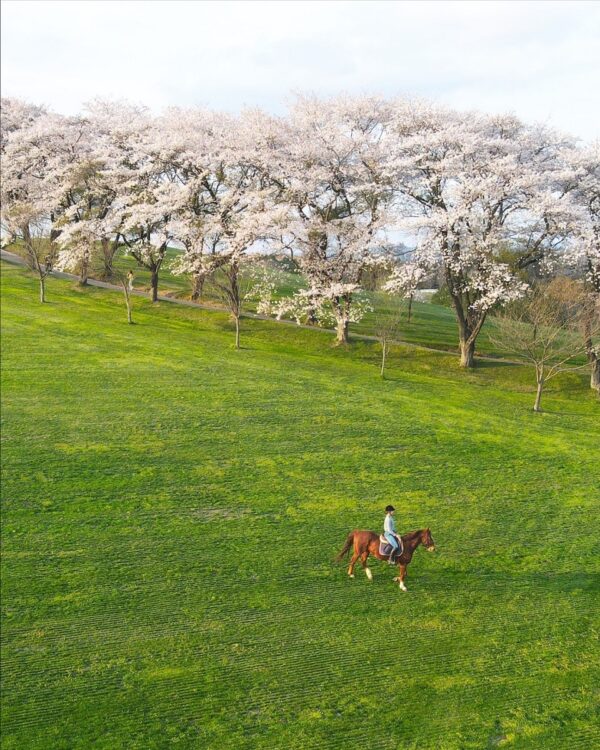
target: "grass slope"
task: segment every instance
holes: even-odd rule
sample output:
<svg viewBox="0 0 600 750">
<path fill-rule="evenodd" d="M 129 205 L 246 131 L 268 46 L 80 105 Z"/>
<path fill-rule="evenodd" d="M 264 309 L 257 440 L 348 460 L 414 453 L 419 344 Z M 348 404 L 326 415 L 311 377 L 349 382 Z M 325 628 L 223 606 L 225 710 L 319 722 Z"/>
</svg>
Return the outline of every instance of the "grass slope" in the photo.
<svg viewBox="0 0 600 750">
<path fill-rule="evenodd" d="M 441 350 L 458 351 L 458 330 L 454 311 L 448 307 L 430 303 L 413 302 L 411 322 L 407 322 L 406 305 L 403 309 L 403 318 L 398 330 L 397 338 L 408 343 L 414 343 Z M 350 328 L 351 332 L 371 336 L 377 333 L 377 323 L 389 315 L 397 314 L 398 300 L 388 294 L 381 292 L 363 292 L 362 297 L 369 302 L 372 309 L 359 323 L 351 323 Z M 160 291 L 176 297 L 190 299 L 192 291 L 190 275 L 173 275 L 169 269 L 178 252 L 170 249 L 160 273 L 159 280 Z M 116 259 L 115 267 L 122 271 L 133 270 L 135 274 L 135 287 L 140 289 L 150 290 L 150 274 L 144 269 L 140 268 L 132 257 L 119 254 Z M 280 269 L 279 274 L 281 282 L 275 294 L 276 298 L 291 296 L 300 288 L 304 286 L 301 276 L 297 273 L 285 272 Z M 482 354 L 506 357 L 506 352 L 499 351 L 489 339 L 488 332 L 494 321 L 490 318 L 483 328 L 477 342 L 477 352 Z M 202 302 L 223 307 L 222 302 L 207 283 L 204 290 Z M 256 300 L 247 300 L 244 305 L 244 310 L 255 313 L 257 306 Z"/>
<path fill-rule="evenodd" d="M 398 330 L 397 338 L 408 343 L 414 343 L 440 350 L 457 352 L 458 348 L 458 332 L 454 310 L 437 304 L 413 302 L 411 322 L 407 322 L 406 308 L 403 312 L 403 320 Z M 383 292 L 366 292 L 362 295 L 373 308 L 358 324 L 350 324 L 350 332 L 368 335 L 376 335 L 377 320 L 396 313 L 398 300 Z M 192 292 L 192 281 L 190 275 L 176 275 L 171 272 L 171 267 L 179 251 L 169 248 L 159 275 L 159 293 L 181 299 L 190 299 Z M 135 275 L 134 286 L 138 291 L 150 291 L 150 272 L 138 265 L 133 257 L 119 252 L 115 258 L 114 267 L 121 272 L 133 271 Z M 276 298 L 293 295 L 303 284 L 302 277 L 296 273 L 286 272 L 280 269 L 280 285 L 275 293 Z M 477 339 L 477 354 L 506 357 L 506 352 L 499 351 L 490 340 L 488 334 L 494 318 L 489 318 Z M 223 309 L 223 303 L 207 281 L 202 298 L 202 303 Z M 91 278 L 102 278 L 102 267 L 99 256 L 95 254 L 89 274 Z M 256 300 L 247 300 L 244 305 L 244 311 L 255 312 L 257 307 Z M 11 252 L 24 256 L 23 248 L 16 243 L 6 248 Z"/>
<path fill-rule="evenodd" d="M 120 295 L 49 279 L 49 305 L 39 306 L 35 281 L 23 270 L 2 264 L 3 504 L 3 749 L 194 748 L 426 750 L 592 748 L 600 742 L 594 699 L 597 694 L 599 409 L 580 374 L 554 383 L 545 400 L 546 414 L 533 415 L 530 374 L 512 365 L 488 363 L 473 373 L 460 373 L 454 356 L 395 348 L 387 381 L 377 379 L 377 349 L 364 341 L 347 350 L 331 350 L 329 334 L 257 321 L 246 321 L 242 352 L 232 350 L 232 328 L 224 314 L 135 300 L 135 326 L 127 326 Z M 351 527 L 379 528 L 391 500 L 402 531 L 430 525 L 439 550 L 432 556 L 420 549 L 408 571 L 409 594 L 399 593 L 386 566 L 374 562 L 372 585 L 359 570 L 353 582 L 331 560 Z"/>
</svg>

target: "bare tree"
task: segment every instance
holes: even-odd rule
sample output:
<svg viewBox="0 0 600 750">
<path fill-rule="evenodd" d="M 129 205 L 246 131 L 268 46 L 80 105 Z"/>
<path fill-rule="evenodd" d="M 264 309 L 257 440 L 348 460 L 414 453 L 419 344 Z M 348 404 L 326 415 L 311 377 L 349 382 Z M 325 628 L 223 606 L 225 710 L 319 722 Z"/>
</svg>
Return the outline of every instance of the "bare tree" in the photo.
<svg viewBox="0 0 600 750">
<path fill-rule="evenodd" d="M 590 294 L 590 301 L 587 306 L 588 314 L 584 322 L 584 338 L 586 351 L 591 370 L 590 383 L 590 387 L 597 391 L 600 398 L 600 345 L 594 345 L 594 329 L 597 336 L 598 334 L 598 326 L 594 326 L 594 319 L 597 314 L 597 309 L 600 305 L 600 293 L 591 293 Z"/>
<path fill-rule="evenodd" d="M 497 347 L 534 368 L 537 388 L 533 411 L 541 412 L 541 400 L 544 387 L 548 381 L 561 373 L 589 367 L 589 362 L 580 362 L 586 355 L 586 344 L 581 335 L 582 330 L 588 330 L 591 335 L 600 331 L 600 307 L 597 301 L 584 292 L 582 283 L 563 277 L 538 286 L 530 292 L 524 300 L 507 309 L 503 314 L 495 317 L 493 333 L 489 337 Z"/>
<path fill-rule="evenodd" d="M 231 314 L 235 324 L 235 348 L 240 350 L 240 320 L 245 304 L 252 300 L 257 301 L 257 312 L 267 314 L 272 313 L 272 302 L 274 293 L 280 278 L 280 274 L 270 266 L 267 258 L 258 255 L 250 256 L 234 256 L 215 256 L 213 271 L 207 276 L 207 280 L 216 296 L 224 305 Z"/>
<path fill-rule="evenodd" d="M 209 282 L 220 300 L 230 312 L 235 324 L 235 348 L 240 350 L 240 320 L 244 297 L 243 283 L 240 274 L 240 264 L 238 259 L 234 257 L 225 259 L 219 266 L 209 277 Z"/>
<path fill-rule="evenodd" d="M 390 307 L 381 310 L 376 313 L 374 328 L 375 335 L 381 346 L 381 362 L 380 375 L 382 379 L 385 378 L 385 369 L 387 356 L 391 345 L 397 339 L 401 326 L 405 310 L 404 300 L 397 297 L 390 297 Z"/>
<path fill-rule="evenodd" d="M 39 281 L 39 297 L 41 304 L 46 302 L 46 293 L 45 281 L 47 276 L 53 271 L 58 255 L 58 248 L 52 238 L 49 238 L 44 226 L 43 220 L 37 221 L 29 218 L 21 227 L 15 231 L 14 227 L 8 228 L 3 225 L 9 239 L 17 244 L 23 254 L 29 268 L 36 273 Z"/>
<path fill-rule="evenodd" d="M 134 277 L 133 272 L 130 268 L 126 275 L 124 272 L 120 271 L 113 272 L 113 276 L 116 276 L 116 278 L 123 291 L 127 312 L 127 320 L 129 324 L 133 324 L 132 313 L 131 294 L 133 290 L 133 279 Z"/>
</svg>

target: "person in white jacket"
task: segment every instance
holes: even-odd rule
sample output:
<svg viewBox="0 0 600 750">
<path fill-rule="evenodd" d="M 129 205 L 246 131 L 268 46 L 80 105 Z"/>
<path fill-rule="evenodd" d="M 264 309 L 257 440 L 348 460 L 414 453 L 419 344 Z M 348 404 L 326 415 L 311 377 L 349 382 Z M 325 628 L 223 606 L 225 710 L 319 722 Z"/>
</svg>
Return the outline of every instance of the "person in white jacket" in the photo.
<svg viewBox="0 0 600 750">
<path fill-rule="evenodd" d="M 384 522 L 384 536 L 393 548 L 388 560 L 388 564 L 394 564 L 394 558 L 400 547 L 398 536 L 396 532 L 395 522 L 393 515 L 396 509 L 391 505 L 386 506 L 386 514 Z"/>
</svg>

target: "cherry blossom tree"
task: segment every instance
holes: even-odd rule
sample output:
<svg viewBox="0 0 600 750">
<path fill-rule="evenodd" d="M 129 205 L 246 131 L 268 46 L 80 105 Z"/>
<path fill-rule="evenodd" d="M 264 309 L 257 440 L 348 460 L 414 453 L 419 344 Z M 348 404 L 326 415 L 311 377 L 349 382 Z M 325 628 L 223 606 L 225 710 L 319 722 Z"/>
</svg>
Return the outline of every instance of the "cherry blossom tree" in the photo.
<svg viewBox="0 0 600 750">
<path fill-rule="evenodd" d="M 114 197 L 102 223 L 108 230 L 107 234 L 120 236 L 125 252 L 135 258 L 138 264 L 150 271 L 151 299 L 155 303 L 158 299 L 159 273 L 165 258 L 168 246 L 173 237 L 169 224 L 179 196 L 178 189 L 170 158 L 169 142 L 163 130 L 142 110 L 125 107 L 115 111 L 109 111 L 108 136 L 104 141 L 103 174 L 114 193 Z"/>
<path fill-rule="evenodd" d="M 235 120 L 228 116 L 207 110 L 172 108 L 161 119 L 159 123 L 169 141 L 169 160 L 174 177 L 173 186 L 178 192 L 178 198 L 174 203 L 169 223 L 169 229 L 184 252 L 173 261 L 171 269 L 174 274 L 189 274 L 192 278 L 192 299 L 197 300 L 201 297 L 206 279 L 215 265 L 216 257 L 220 249 L 221 235 L 213 223 L 219 212 L 220 202 L 227 189 L 224 184 L 226 173 L 224 163 L 225 153 L 236 126 Z"/>
<path fill-rule="evenodd" d="M 151 299 L 157 301 L 159 272 L 172 236 L 167 229 L 177 192 L 174 188 L 168 150 L 165 150 L 165 131 L 160 129 L 144 108 L 124 102 L 94 101 L 87 107 L 92 147 L 80 151 L 80 160 L 74 164 L 65 181 L 72 200 L 64 217 L 61 242 L 63 249 L 61 261 L 65 268 L 79 263 L 87 266 L 93 245 L 99 241 L 105 260 L 105 271 L 111 271 L 114 254 L 119 246 L 151 273 Z"/>
<path fill-rule="evenodd" d="M 65 166 L 72 160 L 80 134 L 79 118 L 64 118 L 53 113 L 39 114 L 37 110 L 34 117 L 25 117 L 21 127 L 11 127 L 3 133 L 2 176 L 2 225 L 3 243 L 16 242 L 25 254 L 28 264 L 38 275 L 40 286 L 40 301 L 45 302 L 45 279 L 56 264 L 58 253 L 57 238 L 60 233 L 60 218 L 65 209 L 62 177 Z M 28 108 L 22 108 L 20 113 L 29 112 Z"/>
<path fill-rule="evenodd" d="M 308 286 L 293 299 L 280 302 L 279 314 L 299 315 L 300 311 L 322 319 L 331 316 L 335 322 L 337 344 L 347 343 L 349 322 L 360 319 L 364 308 L 356 302 L 356 293 L 361 291 L 360 281 L 366 267 L 379 262 L 382 249 L 385 244 L 386 212 L 391 193 L 385 170 L 386 158 L 382 145 L 386 112 L 385 102 L 374 98 L 353 99 L 342 97 L 325 101 L 309 97 L 300 97 L 292 108 L 288 121 L 282 124 L 276 159 L 271 159 L 268 149 L 265 170 L 278 189 L 277 199 L 286 209 L 272 228 L 271 235 L 278 238 L 276 246 L 295 250 L 300 270 Z"/>
<path fill-rule="evenodd" d="M 107 199 L 101 188 L 98 176 L 100 166 L 94 155 L 96 134 L 89 120 L 82 117 L 64 119 L 57 140 L 61 145 L 46 182 L 46 187 L 57 210 L 53 226 L 59 248 L 56 269 L 73 271 L 79 273 L 79 284 L 87 284 L 90 266 L 97 239 L 93 229 L 95 220 L 104 215 L 107 209 Z"/>
<path fill-rule="evenodd" d="M 250 261 L 249 255 L 259 250 L 276 218 L 279 209 L 273 195 L 278 189 L 257 162 L 254 142 L 246 122 L 222 115 L 196 111 L 191 113 L 179 113 L 179 122 L 187 122 L 193 133 L 188 141 L 189 147 L 185 153 L 178 149 L 175 185 L 179 196 L 167 227 L 184 248 L 184 252 L 176 261 L 172 270 L 177 273 L 190 273 L 198 280 L 208 279 L 234 319 L 236 334 L 236 348 L 240 348 L 240 320 L 246 293 L 244 289 L 246 281 L 242 273 Z"/>
<path fill-rule="evenodd" d="M 0 100 L 0 150 L 3 155 L 4 151 L 8 143 L 9 135 L 21 129 L 33 125 L 36 120 L 46 114 L 47 110 L 44 107 L 32 104 L 16 98 L 2 97 Z"/>
<path fill-rule="evenodd" d="M 586 148 L 572 151 L 572 161 L 573 173 L 570 180 L 572 188 L 570 195 L 577 211 L 575 218 L 572 240 L 566 254 L 568 262 L 581 270 L 590 303 L 587 308 L 590 313 L 584 322 L 584 338 L 587 356 L 591 367 L 590 386 L 600 394 L 600 341 L 594 323 L 593 311 L 600 307 L 600 143 L 596 142 Z"/>
<path fill-rule="evenodd" d="M 600 145 L 597 143 L 585 146 L 572 146 L 562 150 L 557 161 L 558 167 L 547 183 L 547 189 L 539 196 L 536 220 L 527 227 L 528 235 L 521 243 L 526 250 L 519 259 L 519 267 L 527 267 L 536 262 L 544 275 L 548 276 L 558 273 L 574 274 L 583 280 L 585 292 L 589 297 L 589 303 L 584 308 L 590 317 L 585 323 L 583 331 L 588 360 L 591 366 L 591 387 L 600 393 L 600 343 L 594 333 L 594 315 L 600 295 Z"/>
<path fill-rule="evenodd" d="M 12 103 L 10 110 L 9 125 L 3 134 L 3 171 L 7 179 L 4 206 L 11 206 L 18 197 L 21 204 L 27 195 L 38 235 L 46 227 L 56 268 L 80 272 L 80 283 L 86 283 L 91 255 L 97 240 L 101 239 L 106 262 L 111 262 L 114 251 L 108 253 L 109 241 L 105 236 L 98 237 L 98 222 L 105 217 L 113 195 L 100 178 L 102 164 L 100 157 L 102 138 L 90 117 L 63 117 L 24 105 L 17 106 Z M 25 127 L 17 127 L 18 115 L 22 117 Z"/>
<path fill-rule="evenodd" d="M 136 169 L 139 161 L 149 161 L 148 146 L 149 138 L 143 139 L 151 124 L 146 108 L 122 100 L 110 101 L 96 99 L 85 105 L 85 137 L 82 141 L 77 160 L 73 162 L 65 181 L 70 187 L 71 204 L 66 214 L 62 229 L 62 263 L 64 267 L 74 269 L 84 261 L 83 255 L 91 252 L 95 245 L 100 245 L 104 278 L 113 276 L 113 263 L 119 248 L 126 246 L 121 231 L 125 221 L 127 198 L 133 202 L 132 193 L 136 192 Z"/>
<path fill-rule="evenodd" d="M 407 261 L 394 265 L 392 272 L 388 280 L 384 286 L 384 290 L 392 294 L 397 295 L 404 299 L 408 300 L 407 315 L 407 323 L 411 323 L 412 307 L 413 300 L 419 284 L 427 277 L 427 271 L 420 259 Z"/>
<path fill-rule="evenodd" d="M 115 188 L 104 171 L 106 165 L 102 142 L 105 136 L 91 112 L 82 121 L 81 134 L 75 154 L 64 168 L 61 183 L 62 195 L 60 199 L 66 205 L 60 221 L 61 233 L 59 239 L 61 250 L 59 257 L 59 268 L 80 272 L 80 283 L 86 284 L 92 258 L 99 246 L 103 269 L 103 277 L 108 279 L 112 276 L 114 259 L 120 243 L 120 233 L 112 228 L 107 221 L 108 214 L 116 197 Z"/>
<path fill-rule="evenodd" d="M 120 246 L 151 274 L 151 299 L 157 300 L 159 274 L 171 243 L 182 249 L 173 271 L 192 274 L 195 298 L 209 276 L 225 287 L 238 333 L 241 310 L 240 275 L 246 258 L 271 248 L 289 250 L 306 282 L 304 290 L 269 307 L 277 315 L 335 324 L 337 343 L 347 342 L 350 322 L 360 320 L 367 306 L 361 296 L 363 281 L 371 271 L 389 267 L 389 229 L 413 235 L 418 246 L 407 263 L 396 265 L 386 289 L 411 301 L 419 281 L 435 268 L 442 270 L 457 317 L 462 365 L 473 366 L 476 341 L 490 311 L 520 297 L 527 289 L 518 272 L 566 261 L 583 270 L 589 294 L 599 295 L 598 148 L 584 149 L 545 128 L 526 126 L 514 117 L 461 113 L 424 102 L 341 96 L 327 100 L 299 96 L 285 119 L 250 110 L 237 117 L 200 109 L 176 109 L 154 118 L 143 108 L 123 102 L 92 102 L 81 117 L 65 118 L 17 100 L 3 100 L 1 144 L 3 161 L 2 216 L 4 240 L 18 238 L 34 269 L 63 268 L 79 271 L 81 283 L 86 281 L 93 252 L 100 246 L 107 276 L 111 273 L 113 257 Z M 586 336 L 593 387 L 599 387 L 598 343 Z"/>
<path fill-rule="evenodd" d="M 473 113 L 460 113 L 426 103 L 401 100 L 394 103 L 394 114 L 388 131 L 394 134 L 387 144 L 394 156 L 394 181 L 402 199 L 399 226 L 418 237 L 416 256 L 425 267 L 442 269 L 457 318 L 462 366 L 473 367 L 476 341 L 489 311 L 521 296 L 526 288 L 507 264 L 499 260 L 500 251 L 514 241 L 540 213 L 540 196 L 548 193 L 546 187 L 556 168 L 556 155 L 565 144 L 562 138 L 542 128 L 526 126 L 512 116 L 490 116 Z"/>
</svg>

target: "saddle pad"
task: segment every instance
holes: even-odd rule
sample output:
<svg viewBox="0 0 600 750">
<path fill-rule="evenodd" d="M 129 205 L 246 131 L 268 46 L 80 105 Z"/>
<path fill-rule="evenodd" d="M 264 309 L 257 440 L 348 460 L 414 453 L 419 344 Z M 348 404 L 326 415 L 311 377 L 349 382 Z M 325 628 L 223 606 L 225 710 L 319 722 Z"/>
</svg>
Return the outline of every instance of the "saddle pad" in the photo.
<svg viewBox="0 0 600 750">
<path fill-rule="evenodd" d="M 392 551 L 392 546 L 386 541 L 384 542 L 380 537 L 379 554 L 384 556 L 389 557 Z M 400 546 L 396 556 L 402 555 L 404 547 L 401 541 Z"/>
<path fill-rule="evenodd" d="M 384 556 L 389 556 L 391 553 L 392 549 L 392 545 L 391 545 L 387 542 L 383 543 L 380 539 L 379 551 L 379 555 L 380 554 Z"/>
</svg>

